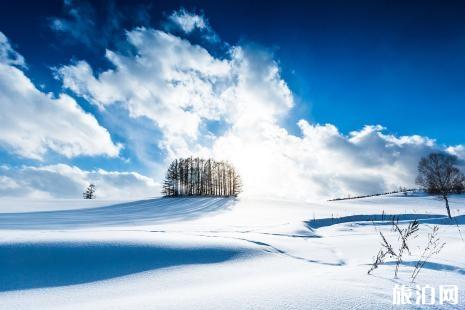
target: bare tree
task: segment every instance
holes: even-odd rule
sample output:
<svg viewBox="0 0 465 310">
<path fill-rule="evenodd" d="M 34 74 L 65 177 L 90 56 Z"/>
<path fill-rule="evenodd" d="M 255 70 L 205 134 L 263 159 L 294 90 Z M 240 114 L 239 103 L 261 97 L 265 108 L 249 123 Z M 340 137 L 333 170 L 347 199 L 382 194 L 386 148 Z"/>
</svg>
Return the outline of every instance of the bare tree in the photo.
<svg viewBox="0 0 465 310">
<path fill-rule="evenodd" d="M 95 193 L 96 189 L 96 186 L 94 184 L 90 184 L 87 188 L 85 192 L 83 194 L 83 198 L 86 199 L 95 199 L 96 197 Z"/>
<path fill-rule="evenodd" d="M 450 194 L 459 193 L 463 193 L 465 189 L 465 176 L 456 166 L 457 162 L 457 158 L 454 156 L 442 153 L 433 153 L 421 159 L 418 165 L 418 175 L 416 181 L 416 183 L 424 188 L 428 193 L 440 196 L 444 199 L 449 218 L 452 218 L 449 205 L 449 200 L 448 198 Z"/>
<path fill-rule="evenodd" d="M 163 183 L 162 193 L 167 196 L 176 196 L 177 194 L 177 181 L 178 177 L 177 164 L 177 159 L 170 164 L 170 165 L 167 170 L 166 177 Z"/>
</svg>

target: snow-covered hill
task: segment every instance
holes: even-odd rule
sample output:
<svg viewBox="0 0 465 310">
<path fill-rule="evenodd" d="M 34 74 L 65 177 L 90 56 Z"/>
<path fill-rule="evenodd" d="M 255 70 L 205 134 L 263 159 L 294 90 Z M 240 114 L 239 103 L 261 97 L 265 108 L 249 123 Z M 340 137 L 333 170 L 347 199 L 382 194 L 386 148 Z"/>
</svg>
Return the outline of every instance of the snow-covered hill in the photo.
<svg viewBox="0 0 465 310">
<path fill-rule="evenodd" d="M 31 201 L 25 200 L 0 200 L 0 309 L 392 309 L 392 291 L 395 284 L 408 284 L 417 253 L 424 244 L 432 225 L 440 225 L 439 236 L 446 244 L 444 249 L 427 264 L 417 279 L 417 284 L 434 286 L 453 284 L 459 286 L 461 300 L 459 305 L 432 306 L 428 308 L 463 308 L 465 296 L 465 243 L 460 234 L 465 238 L 465 198 L 457 196 L 450 200 L 457 222 L 446 219 L 443 203 L 435 198 L 420 195 L 406 197 L 391 196 L 336 202 L 308 203 L 281 200 L 209 198 L 158 198 L 129 202 L 70 200 Z M 399 214 L 401 226 L 414 219 L 419 219 L 421 235 L 414 240 L 412 256 L 407 256 L 398 279 L 393 279 L 393 265 L 382 266 L 372 275 L 367 275 L 368 267 L 379 248 L 379 230 L 393 238 L 388 221 L 393 214 Z"/>
</svg>

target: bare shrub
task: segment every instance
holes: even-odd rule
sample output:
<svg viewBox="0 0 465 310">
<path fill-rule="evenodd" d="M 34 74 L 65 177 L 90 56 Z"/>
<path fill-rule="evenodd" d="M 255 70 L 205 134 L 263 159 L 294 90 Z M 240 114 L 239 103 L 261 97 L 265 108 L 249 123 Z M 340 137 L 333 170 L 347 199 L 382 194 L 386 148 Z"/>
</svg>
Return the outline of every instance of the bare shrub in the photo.
<svg viewBox="0 0 465 310">
<path fill-rule="evenodd" d="M 408 245 L 408 240 L 416 237 L 419 229 L 419 222 L 415 220 L 409 224 L 405 229 L 401 229 L 398 224 L 398 219 L 393 218 L 392 223 L 392 231 L 397 232 L 398 237 L 398 241 L 400 241 L 399 248 L 395 249 L 392 245 L 387 239 L 382 232 L 379 232 L 381 239 L 381 248 L 378 253 L 368 272 L 369 275 L 382 264 L 384 263 L 386 256 L 388 256 L 396 260 L 396 265 L 394 277 L 397 278 L 400 265 L 403 261 L 403 257 L 406 250 L 408 254 L 412 254 Z"/>
<path fill-rule="evenodd" d="M 400 266 L 403 262 L 403 258 L 406 252 L 410 255 L 412 255 L 408 244 L 410 240 L 415 239 L 418 235 L 419 227 L 419 223 L 416 219 L 403 229 L 399 228 L 398 219 L 393 218 L 392 223 L 392 231 L 397 233 L 397 238 L 399 242 L 398 250 L 388 240 L 382 232 L 379 232 L 381 240 L 381 248 L 378 252 L 368 272 L 370 274 L 381 265 L 385 263 L 386 256 L 395 260 L 395 268 L 394 277 L 397 278 Z M 437 225 L 432 228 L 432 232 L 428 234 L 428 241 L 420 256 L 420 257 L 415 265 L 411 277 L 413 282 L 414 282 L 419 273 L 432 256 L 436 255 L 441 251 L 445 244 L 444 242 L 440 242 L 438 235 L 439 228 Z"/>
<path fill-rule="evenodd" d="M 414 270 L 411 276 L 412 278 L 412 282 L 414 282 L 416 278 L 422 269 L 425 264 L 433 255 L 437 255 L 442 249 L 445 245 L 445 241 L 441 243 L 437 235 L 439 228 L 436 224 L 432 229 L 432 232 L 428 234 L 428 242 L 414 268 Z"/>
</svg>

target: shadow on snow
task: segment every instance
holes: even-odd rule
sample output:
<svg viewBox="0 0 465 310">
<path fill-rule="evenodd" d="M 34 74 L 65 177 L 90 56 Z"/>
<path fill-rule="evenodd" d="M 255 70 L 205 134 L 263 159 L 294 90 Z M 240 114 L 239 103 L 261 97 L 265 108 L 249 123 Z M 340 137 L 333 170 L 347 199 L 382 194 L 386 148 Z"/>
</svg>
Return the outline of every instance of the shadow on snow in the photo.
<svg viewBox="0 0 465 310">
<path fill-rule="evenodd" d="M 120 226 L 128 224 L 133 225 L 140 225 L 174 221 L 187 220 L 202 216 L 202 215 L 228 209 L 234 204 L 234 198 L 194 197 L 187 198 L 158 198 L 118 204 L 97 208 L 23 213 L 6 213 L 0 214 L 0 229 L 59 229 L 82 228 L 96 226 Z"/>
<path fill-rule="evenodd" d="M 312 229 L 316 229 L 339 224 L 350 223 L 361 226 L 366 225 L 372 225 L 373 221 L 377 225 L 390 225 L 393 219 L 397 220 L 398 218 L 400 225 L 403 221 L 407 223 L 411 221 L 416 220 L 421 223 L 428 224 L 453 225 L 460 224 L 465 224 L 465 215 L 454 217 L 451 221 L 447 216 L 434 214 L 395 214 L 391 215 L 385 214 L 374 214 L 370 215 L 356 215 L 333 218 L 325 218 L 309 220 L 305 222 L 308 227 Z"/>
<path fill-rule="evenodd" d="M 465 269 L 461 268 L 460 267 L 451 265 L 432 262 L 426 262 L 423 266 L 422 268 L 427 269 L 433 270 L 440 271 L 454 272 L 463 275 L 465 275 Z M 417 263 L 417 261 L 403 261 L 401 264 L 405 266 L 415 267 Z M 385 262 L 384 265 L 396 265 L 396 262 L 394 262 L 388 261 L 390 262 Z"/>
<path fill-rule="evenodd" d="M 235 250 L 218 247 L 184 248 L 173 248 L 159 247 L 145 244 L 92 242 L 87 243 L 57 242 L 0 244 L 0 292 L 26 289 L 51 287 L 78 284 L 107 279 L 150 270 L 182 265 L 218 263 L 229 259 L 240 254 L 240 250 Z"/>
</svg>

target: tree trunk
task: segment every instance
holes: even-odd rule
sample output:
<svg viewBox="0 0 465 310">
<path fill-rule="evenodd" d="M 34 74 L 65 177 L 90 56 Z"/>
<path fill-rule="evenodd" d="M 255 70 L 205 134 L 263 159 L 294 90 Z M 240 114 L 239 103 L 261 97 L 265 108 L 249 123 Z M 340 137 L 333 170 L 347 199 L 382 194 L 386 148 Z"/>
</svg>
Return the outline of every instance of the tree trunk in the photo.
<svg viewBox="0 0 465 310">
<path fill-rule="evenodd" d="M 449 203 L 447 195 L 444 195 L 443 197 L 445 201 L 446 205 L 446 207 L 448 215 L 448 216 L 451 220 L 452 218 L 450 211 Z"/>
</svg>

